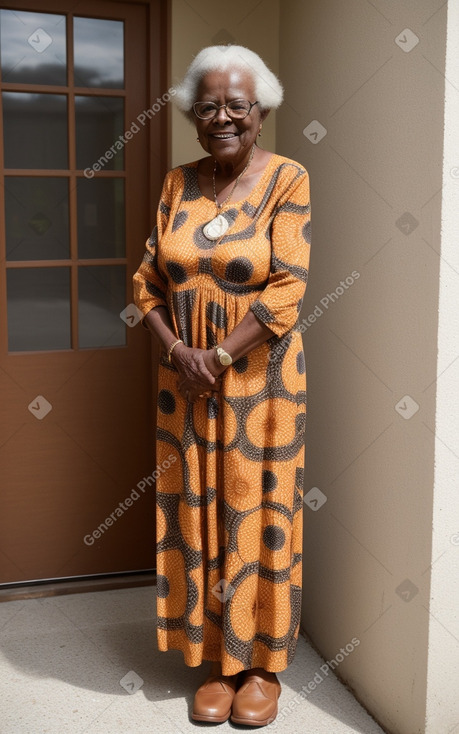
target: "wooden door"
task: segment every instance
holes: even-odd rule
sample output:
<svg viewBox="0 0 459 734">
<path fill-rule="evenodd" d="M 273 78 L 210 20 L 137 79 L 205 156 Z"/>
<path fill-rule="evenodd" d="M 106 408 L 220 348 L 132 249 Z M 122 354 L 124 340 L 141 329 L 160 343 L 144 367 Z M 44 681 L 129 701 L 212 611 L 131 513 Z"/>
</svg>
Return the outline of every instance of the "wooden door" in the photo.
<svg viewBox="0 0 459 734">
<path fill-rule="evenodd" d="M 44 2 L 30 0 L 1 6 L 0 284 L 1 312 L 0 335 L 0 584 L 152 569 L 155 565 L 154 456 L 152 417 L 154 413 L 150 336 L 141 326 L 132 299 L 132 276 L 143 256 L 145 240 L 152 226 L 162 176 L 166 102 L 155 112 L 151 106 L 158 96 L 167 101 L 162 64 L 165 35 L 158 2 L 142 3 L 64 0 Z"/>
</svg>

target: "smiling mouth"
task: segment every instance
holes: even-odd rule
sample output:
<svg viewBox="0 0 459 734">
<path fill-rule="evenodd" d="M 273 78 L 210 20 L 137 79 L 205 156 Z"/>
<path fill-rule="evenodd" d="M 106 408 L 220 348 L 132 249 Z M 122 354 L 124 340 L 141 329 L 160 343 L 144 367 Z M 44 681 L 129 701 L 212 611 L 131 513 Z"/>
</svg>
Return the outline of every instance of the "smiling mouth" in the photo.
<svg viewBox="0 0 459 734">
<path fill-rule="evenodd" d="M 217 134 L 219 133 L 213 133 L 215 134 L 211 134 L 211 137 L 219 139 L 229 139 L 237 136 L 237 134 L 235 133 L 223 133 Z"/>
</svg>

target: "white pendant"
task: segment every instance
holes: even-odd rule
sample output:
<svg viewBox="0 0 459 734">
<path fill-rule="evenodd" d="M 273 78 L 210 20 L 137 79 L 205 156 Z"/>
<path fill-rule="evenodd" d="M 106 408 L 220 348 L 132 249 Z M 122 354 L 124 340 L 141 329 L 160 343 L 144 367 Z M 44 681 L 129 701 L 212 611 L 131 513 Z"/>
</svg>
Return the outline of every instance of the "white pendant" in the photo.
<svg viewBox="0 0 459 734">
<path fill-rule="evenodd" d="M 213 219 L 204 226 L 203 232 L 207 239 L 216 240 L 226 233 L 230 226 L 226 218 L 221 214 L 219 214 Z"/>
</svg>

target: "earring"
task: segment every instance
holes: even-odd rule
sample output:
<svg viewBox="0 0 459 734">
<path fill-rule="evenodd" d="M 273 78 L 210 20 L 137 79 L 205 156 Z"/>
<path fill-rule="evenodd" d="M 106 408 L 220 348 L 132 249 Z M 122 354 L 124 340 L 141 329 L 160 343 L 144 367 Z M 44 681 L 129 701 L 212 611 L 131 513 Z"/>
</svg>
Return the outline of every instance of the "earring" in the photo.
<svg viewBox="0 0 459 734">
<path fill-rule="evenodd" d="M 258 136 L 261 137 L 261 134 L 262 126 L 260 126 Z"/>
<path fill-rule="evenodd" d="M 198 137 L 196 139 L 199 143 L 199 137 Z"/>
</svg>

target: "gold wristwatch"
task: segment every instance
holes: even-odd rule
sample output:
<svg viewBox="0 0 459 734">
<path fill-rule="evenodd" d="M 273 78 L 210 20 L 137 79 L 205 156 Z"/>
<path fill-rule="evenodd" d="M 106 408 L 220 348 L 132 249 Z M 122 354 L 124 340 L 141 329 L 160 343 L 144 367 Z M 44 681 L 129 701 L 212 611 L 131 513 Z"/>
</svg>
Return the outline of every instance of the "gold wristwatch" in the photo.
<svg viewBox="0 0 459 734">
<path fill-rule="evenodd" d="M 233 361 L 231 355 L 226 352 L 223 348 L 217 345 L 215 347 L 217 358 L 220 363 L 221 364 L 225 366 L 231 365 Z"/>
</svg>

